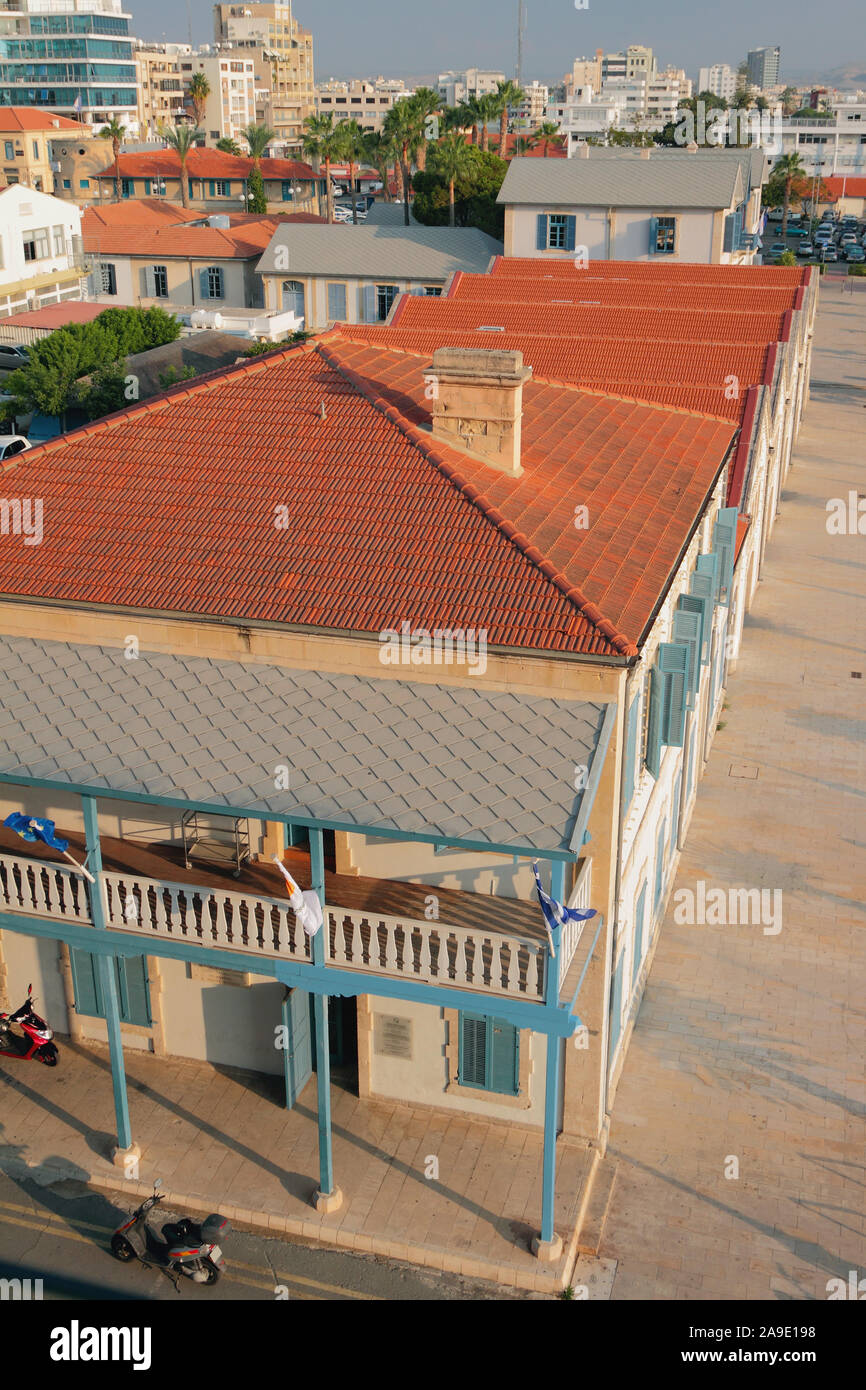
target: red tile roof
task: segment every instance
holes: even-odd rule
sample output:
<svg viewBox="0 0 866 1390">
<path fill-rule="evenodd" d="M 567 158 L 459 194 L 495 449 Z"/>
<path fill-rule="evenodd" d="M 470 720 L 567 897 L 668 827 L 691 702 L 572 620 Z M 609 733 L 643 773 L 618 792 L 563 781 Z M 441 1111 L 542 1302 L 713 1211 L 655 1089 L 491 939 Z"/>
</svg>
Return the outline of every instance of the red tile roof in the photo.
<svg viewBox="0 0 866 1390">
<path fill-rule="evenodd" d="M 200 221 L 206 214 L 200 209 L 184 209 L 181 205 L 157 198 L 135 198 L 89 207 L 82 214 L 82 232 L 86 233 L 98 227 L 114 228 L 128 225 L 144 226 L 179 225 L 185 222 Z"/>
<path fill-rule="evenodd" d="M 221 260 L 259 258 L 281 222 L 277 217 L 261 216 L 237 227 L 219 228 L 205 225 L 149 226 L 88 227 L 83 220 L 83 241 L 85 249 L 102 255 L 184 257 L 209 257 Z"/>
<path fill-rule="evenodd" d="M 493 646 L 633 656 L 736 436 L 731 423 L 531 382 L 525 388 L 523 476 L 513 480 L 452 450 L 424 429 L 423 359 L 332 334 L 192 383 L 35 449 L 4 475 L 4 492 L 45 498 L 45 534 L 37 557 L 13 535 L 0 550 L 0 592 L 79 604 L 92 603 L 376 633 L 406 620 L 420 627 L 484 627 Z M 575 529 L 575 508 L 590 507 L 590 529 Z M 292 528 L 275 527 L 276 507 L 290 507 Z"/>
<path fill-rule="evenodd" d="M 857 198 L 866 198 L 866 177 L 831 176 L 822 178 L 822 186 L 828 190 L 831 200 L 835 200 L 842 196 Z"/>
<path fill-rule="evenodd" d="M 0 106 L 0 131 L 26 131 L 50 133 L 54 130 L 64 131 L 75 130 L 80 135 L 84 133 L 82 125 L 78 122 L 42 109 L 23 106 Z"/>
<path fill-rule="evenodd" d="M 167 149 L 150 153 L 121 153 L 117 171 L 114 163 L 101 170 L 94 176 L 100 179 L 112 179 L 116 176 L 129 178 L 144 178 L 160 176 L 178 178 L 180 173 L 180 157 L 174 149 Z M 253 167 L 253 159 L 247 156 L 235 156 L 219 150 L 195 147 L 188 156 L 186 166 L 188 175 L 196 179 L 246 179 Z M 267 158 L 261 160 L 260 169 L 265 180 L 280 179 L 306 181 L 325 178 L 323 174 L 315 174 L 310 164 L 299 161 Z"/>
<path fill-rule="evenodd" d="M 747 286 L 753 289 L 759 286 L 803 285 L 809 282 L 811 271 L 809 267 L 722 265 L 685 262 L 646 262 L 591 260 L 583 267 L 578 267 L 573 256 L 529 258 L 497 256 L 489 278 L 545 279 L 554 276 L 576 285 L 600 279 L 624 282 L 649 281 L 655 284 L 671 282 L 679 284 L 702 285 Z"/>
</svg>

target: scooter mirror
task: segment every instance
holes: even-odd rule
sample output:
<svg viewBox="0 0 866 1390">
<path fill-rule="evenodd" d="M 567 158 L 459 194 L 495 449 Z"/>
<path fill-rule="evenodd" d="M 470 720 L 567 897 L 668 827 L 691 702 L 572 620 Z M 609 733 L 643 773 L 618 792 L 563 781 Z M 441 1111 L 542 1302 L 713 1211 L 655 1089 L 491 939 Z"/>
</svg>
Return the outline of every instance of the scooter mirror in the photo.
<svg viewBox="0 0 866 1390">
<path fill-rule="evenodd" d="M 159 1189 L 162 1185 L 162 1178 L 157 1178 L 154 1183 L 154 1189 Z"/>
</svg>

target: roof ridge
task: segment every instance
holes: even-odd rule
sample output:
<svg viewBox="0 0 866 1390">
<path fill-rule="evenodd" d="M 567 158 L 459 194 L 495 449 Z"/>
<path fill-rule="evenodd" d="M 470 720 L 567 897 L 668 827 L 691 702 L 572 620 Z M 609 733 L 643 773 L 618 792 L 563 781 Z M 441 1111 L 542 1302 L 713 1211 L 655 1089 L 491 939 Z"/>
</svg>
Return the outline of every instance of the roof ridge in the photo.
<svg viewBox="0 0 866 1390">
<path fill-rule="evenodd" d="M 436 448 L 431 442 L 432 436 L 407 420 L 394 406 L 372 391 L 368 382 L 356 371 L 340 360 L 330 345 L 320 341 L 316 350 L 332 369 L 341 375 L 384 416 L 432 463 L 454 488 L 492 524 L 580 613 L 617 651 L 626 656 L 638 656 L 638 646 L 616 627 L 587 596 L 547 559 L 484 495 L 476 486 L 465 479 L 443 451 Z"/>
</svg>

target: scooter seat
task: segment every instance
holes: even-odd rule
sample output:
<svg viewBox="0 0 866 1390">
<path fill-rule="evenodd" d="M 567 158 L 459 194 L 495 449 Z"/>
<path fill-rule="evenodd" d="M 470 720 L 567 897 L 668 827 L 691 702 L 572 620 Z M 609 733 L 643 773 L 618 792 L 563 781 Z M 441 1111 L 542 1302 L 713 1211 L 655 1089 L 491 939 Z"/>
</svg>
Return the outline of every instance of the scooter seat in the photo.
<svg viewBox="0 0 866 1390">
<path fill-rule="evenodd" d="M 162 1235 L 169 1247 L 181 1245 L 201 1245 L 200 1233 L 197 1226 L 185 1217 L 180 1223 L 166 1223 L 162 1228 Z"/>
</svg>

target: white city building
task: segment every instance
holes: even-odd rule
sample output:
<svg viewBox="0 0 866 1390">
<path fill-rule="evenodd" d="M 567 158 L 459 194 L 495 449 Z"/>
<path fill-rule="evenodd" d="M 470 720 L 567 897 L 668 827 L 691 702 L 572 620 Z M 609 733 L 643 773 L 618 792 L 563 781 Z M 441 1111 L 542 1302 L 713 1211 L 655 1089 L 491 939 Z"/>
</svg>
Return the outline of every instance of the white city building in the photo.
<svg viewBox="0 0 866 1390">
<path fill-rule="evenodd" d="M 718 63 L 707 67 L 702 67 L 699 71 L 697 92 L 709 92 L 718 97 L 729 101 L 736 93 L 737 79 L 737 71 L 727 64 Z"/>
<path fill-rule="evenodd" d="M 455 107 L 462 101 L 496 92 L 498 84 L 506 80 L 504 72 L 472 68 L 460 71 L 450 71 L 439 74 L 437 84 L 438 89 L 446 105 Z"/>
<path fill-rule="evenodd" d="M 36 191 L 21 183 L 0 190 L 0 317 L 70 300 L 82 300 L 86 271 L 81 238 L 81 212 L 73 203 Z"/>
<path fill-rule="evenodd" d="M 242 49 L 211 54 L 195 54 L 190 57 L 191 71 L 183 73 L 187 90 L 190 78 L 197 72 L 204 73 L 210 85 L 202 126 L 209 140 L 215 141 L 224 138 L 241 140 L 244 127 L 256 123 L 256 65 L 253 57 L 244 56 Z"/>
<path fill-rule="evenodd" d="M 782 155 L 797 153 L 809 174 L 817 173 L 823 177 L 852 175 L 859 176 L 866 174 L 866 100 L 838 102 L 830 113 L 817 117 L 780 116 L 774 124 L 778 131 L 780 148 L 774 146 L 771 157 L 775 159 Z"/>
</svg>

